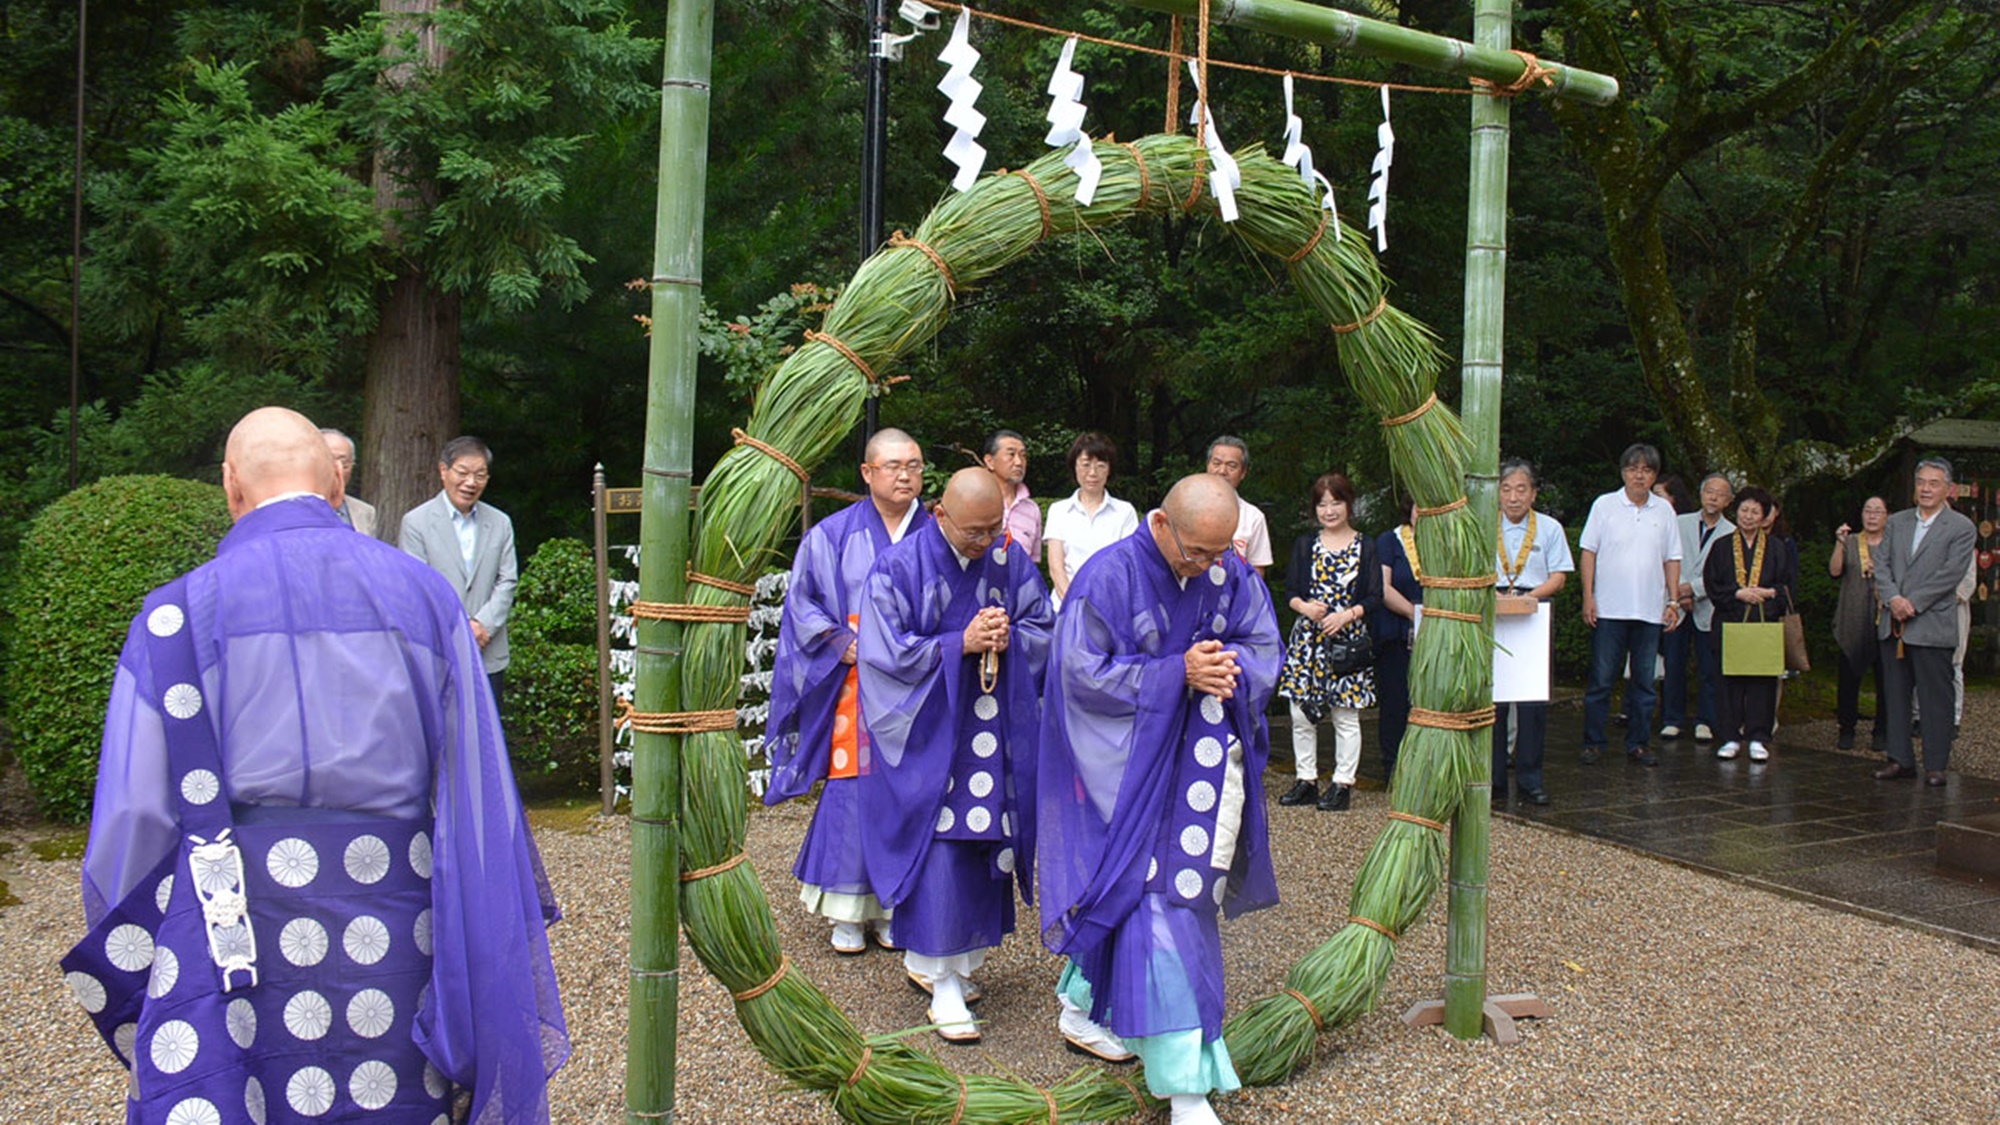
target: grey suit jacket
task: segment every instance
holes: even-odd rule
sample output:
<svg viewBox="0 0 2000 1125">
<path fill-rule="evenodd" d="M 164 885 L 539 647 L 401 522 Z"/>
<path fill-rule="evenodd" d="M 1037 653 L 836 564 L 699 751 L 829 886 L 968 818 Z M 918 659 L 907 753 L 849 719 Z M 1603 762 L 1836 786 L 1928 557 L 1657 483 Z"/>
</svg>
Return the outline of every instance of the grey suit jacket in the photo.
<svg viewBox="0 0 2000 1125">
<path fill-rule="evenodd" d="M 346 496 L 344 512 L 339 513 L 352 528 L 366 536 L 375 537 L 378 523 L 376 509 L 371 505 L 352 496 Z"/>
<path fill-rule="evenodd" d="M 452 508 L 441 489 L 436 496 L 408 512 L 401 522 L 400 547 L 444 575 L 456 589 L 470 618 L 478 620 L 492 635 L 481 656 L 488 674 L 504 670 L 510 661 L 506 627 L 517 583 L 517 561 L 510 517 L 483 501 L 474 507 L 476 526 L 475 554 L 470 575 L 464 567 L 457 534 L 452 524 Z"/>
<path fill-rule="evenodd" d="M 1954 649 L 1958 642 L 1957 589 L 1974 557 L 1977 533 L 1970 519 L 1948 507 L 1943 508 L 1913 555 L 1910 546 L 1918 521 L 1918 510 L 1913 507 L 1892 514 L 1886 525 L 1883 554 L 1876 564 L 1877 591 L 1883 607 L 1878 618 L 1878 636 L 1884 640 L 1892 636 L 1894 621 L 1887 604 L 1897 595 L 1909 599 L 1918 613 L 1903 625 L 1902 638 L 1905 644 Z"/>
</svg>

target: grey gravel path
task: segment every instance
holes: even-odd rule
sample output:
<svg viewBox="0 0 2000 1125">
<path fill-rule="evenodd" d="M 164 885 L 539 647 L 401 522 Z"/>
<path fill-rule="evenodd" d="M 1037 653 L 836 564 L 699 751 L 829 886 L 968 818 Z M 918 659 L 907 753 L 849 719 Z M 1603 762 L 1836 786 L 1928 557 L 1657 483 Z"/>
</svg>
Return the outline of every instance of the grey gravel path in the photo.
<svg viewBox="0 0 2000 1125">
<path fill-rule="evenodd" d="M 1494 992 L 1533 991 L 1551 1002 L 1555 1018 L 1525 1025 L 1525 1041 L 1511 1048 L 1459 1043 L 1438 1030 L 1408 1031 L 1397 1016 L 1411 1003 L 1437 994 L 1442 971 L 1443 897 L 1405 941 L 1377 1012 L 1325 1039 L 1315 1061 L 1288 1085 L 1231 1097 L 1220 1108 L 1230 1125 L 1309 1121 L 1739 1121 L 2000 1122 L 2000 958 L 1921 934 L 1759 892 L 1603 844 L 1505 821 L 1494 824 L 1490 976 Z M 0 1123 L 118 1122 L 122 1077 L 62 988 L 53 963 L 80 930 L 75 860 L 39 860 L 20 847 L 0 861 L 0 876 L 22 902 L 0 909 L 0 1022 L 10 1065 L 0 1069 Z M 568 914 L 554 942 L 576 1052 L 554 1084 L 557 1123 L 622 1120 L 628 836 L 623 824 L 562 815 L 538 818 L 546 863 Z M 1275 987 L 1287 966 L 1344 915 L 1348 882 L 1388 808 L 1382 793 L 1360 793 L 1350 814 L 1272 809 L 1284 906 L 1225 924 L 1231 996 L 1238 1005 Z M 678 1119 L 689 1123 L 834 1122 L 817 1097 L 782 1088 L 754 1055 L 724 993 L 684 947 Z M 792 959 L 870 1034 L 923 1023 L 923 1005 L 892 954 L 839 959 L 826 948 L 824 931 L 799 909 L 788 867 L 809 810 L 789 807 L 752 813 L 750 847 Z M 1032 911 L 1023 911 L 1022 927 L 982 974 L 986 1043 L 957 1050 L 919 1034 L 948 1064 L 1054 1081 L 1080 1063 L 1053 1035 L 1055 960 L 1033 943 Z M 11 828 L 0 841 L 20 845 L 30 833 Z"/>
</svg>

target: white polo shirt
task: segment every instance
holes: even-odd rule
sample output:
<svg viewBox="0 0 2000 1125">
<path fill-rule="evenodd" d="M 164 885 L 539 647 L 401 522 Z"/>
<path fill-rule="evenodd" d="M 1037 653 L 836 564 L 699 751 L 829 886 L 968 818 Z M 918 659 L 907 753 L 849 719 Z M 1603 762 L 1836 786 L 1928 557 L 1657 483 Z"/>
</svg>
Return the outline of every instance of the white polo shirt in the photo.
<svg viewBox="0 0 2000 1125">
<path fill-rule="evenodd" d="M 1268 567 L 1273 563 L 1273 557 L 1265 515 L 1257 506 L 1239 497 L 1239 521 L 1232 539 L 1236 550 L 1250 565 Z"/>
<path fill-rule="evenodd" d="M 1044 534 L 1044 542 L 1061 542 L 1064 547 L 1063 563 L 1067 578 L 1073 578 L 1083 563 L 1095 552 L 1135 532 L 1139 524 L 1137 512 L 1130 503 L 1107 494 L 1095 514 L 1086 511 L 1079 492 L 1050 506 Z"/>
<path fill-rule="evenodd" d="M 1595 552 L 1594 594 L 1599 618 L 1664 623 L 1664 607 L 1672 597 L 1665 584 L 1664 563 L 1683 558 L 1677 515 L 1668 500 L 1649 493 L 1644 504 L 1634 505 L 1622 488 L 1599 496 L 1591 507 L 1579 543 L 1580 550 Z"/>
</svg>

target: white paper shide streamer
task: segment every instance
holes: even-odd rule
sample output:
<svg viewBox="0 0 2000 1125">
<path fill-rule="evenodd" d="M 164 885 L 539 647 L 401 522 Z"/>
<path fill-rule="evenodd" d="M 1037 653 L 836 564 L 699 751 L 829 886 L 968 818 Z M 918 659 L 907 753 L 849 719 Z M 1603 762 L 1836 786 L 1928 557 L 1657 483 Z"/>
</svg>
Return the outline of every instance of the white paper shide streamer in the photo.
<svg viewBox="0 0 2000 1125">
<path fill-rule="evenodd" d="M 1340 240 L 1341 232 L 1331 183 L 1326 176 L 1314 169 L 1312 149 L 1303 141 L 1303 122 L 1294 109 L 1294 78 L 1288 73 L 1283 80 L 1286 116 L 1285 135 L 1286 145 L 1281 162 L 1295 168 L 1309 191 L 1316 194 L 1320 188 L 1324 187 L 1324 196 L 1319 198 L 1319 205 L 1330 213 L 1329 220 L 1336 242 Z"/>
<path fill-rule="evenodd" d="M 1103 166 L 1082 126 L 1087 110 L 1081 99 L 1085 81 L 1084 76 L 1071 68 L 1078 40 L 1072 36 L 1064 45 L 1047 88 L 1052 101 L 1045 118 L 1052 125 L 1044 141 L 1051 147 L 1074 146 L 1063 163 L 1079 177 L 1075 198 L 1078 205 L 1087 206 L 1092 202 L 1103 171 Z"/>
<path fill-rule="evenodd" d="M 1196 90 L 1196 101 L 1189 123 L 1198 123 L 1202 134 L 1201 138 L 1209 155 L 1212 170 L 1209 174 L 1209 185 L 1216 198 L 1219 212 L 1225 222 L 1234 222 L 1239 217 L 1233 193 L 1241 186 L 1242 179 L 1239 166 L 1223 145 L 1214 124 L 1213 112 L 1207 101 L 1207 92 L 1202 89 L 1199 68 L 1195 60 L 1188 60 L 1187 65 Z"/>
<path fill-rule="evenodd" d="M 986 124 L 986 117 L 973 106 L 984 89 L 971 73 L 982 56 L 969 42 L 971 10 L 962 7 L 949 41 L 938 58 L 950 68 L 936 86 L 950 101 L 942 119 L 956 129 L 943 151 L 944 157 L 959 168 L 951 183 L 962 192 L 972 187 L 983 166 L 987 152 L 976 140 Z"/>
<path fill-rule="evenodd" d="M 1378 128 L 1378 151 L 1372 165 L 1373 176 L 1368 193 L 1369 205 L 1368 227 L 1376 233 L 1377 253 L 1385 251 L 1387 246 L 1386 219 L 1389 173 L 1393 160 L 1395 136 L 1390 121 L 1390 90 L 1385 84 L 1381 89 L 1383 119 Z"/>
</svg>

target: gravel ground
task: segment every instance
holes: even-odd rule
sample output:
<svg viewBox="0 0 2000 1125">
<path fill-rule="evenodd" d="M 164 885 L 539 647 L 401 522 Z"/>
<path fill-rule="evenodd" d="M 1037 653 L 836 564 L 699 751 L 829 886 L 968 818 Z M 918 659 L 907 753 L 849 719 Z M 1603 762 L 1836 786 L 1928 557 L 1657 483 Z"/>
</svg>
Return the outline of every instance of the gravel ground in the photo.
<svg viewBox="0 0 2000 1125">
<path fill-rule="evenodd" d="M 1494 822 L 1489 974 L 1494 992 L 1536 992 L 1552 1005 L 1554 1019 L 1526 1022 L 1519 1046 L 1456 1042 L 1438 1029 L 1407 1030 L 1397 1016 L 1441 987 L 1444 900 L 1406 937 L 1376 1013 L 1326 1038 L 1316 1059 L 1286 1086 L 1245 1092 L 1220 1103 L 1230 1125 L 1346 1119 L 1377 1121 L 1780 1121 L 1963 1122 L 2000 1120 L 2000 1062 L 1991 1039 L 2000 998 L 2000 958 L 1940 939 L 1752 890 L 1621 849 L 1502 819 Z M 0 1123 L 117 1122 L 122 1076 L 62 987 L 54 962 L 81 929 L 76 858 L 42 859 L 22 846 L 49 833 L 19 826 L 1 831 L 0 875 L 20 902 L 0 910 L 0 1019 L 15 1062 L 0 1073 Z M 554 944 L 576 1053 L 554 1083 L 555 1122 L 614 1122 L 622 1119 L 628 835 L 623 824 L 560 812 L 536 815 L 544 856 L 567 913 Z M 1276 987 L 1290 962 L 1330 931 L 1359 860 L 1388 808 L 1381 792 L 1362 792 L 1347 815 L 1272 808 L 1284 905 L 1224 925 L 1231 997 L 1239 1005 Z M 725 993 L 684 946 L 677 1118 L 686 1122 L 835 1122 L 818 1097 L 782 1088 L 752 1052 Z M 925 1007 L 892 954 L 839 959 L 825 945 L 825 930 L 798 907 L 789 867 L 809 810 L 788 807 L 752 813 L 750 849 L 794 961 L 870 1034 L 923 1024 Z M 1033 942 L 1033 911 L 1022 911 L 1021 928 L 982 973 L 987 1038 L 980 1048 L 949 1048 L 925 1032 L 914 1039 L 952 1065 L 1052 1082 L 1081 1063 L 1053 1034 L 1056 961 Z"/>
<path fill-rule="evenodd" d="M 1950 769 L 1954 771 L 1988 779 L 2000 779 L 2000 691 L 1968 688 L 1958 735 L 1954 740 Z M 1778 734 L 1780 741 L 1835 751 L 1839 728 L 1836 720 L 1828 718 L 1795 724 L 1787 722 Z M 1843 752 L 1880 761 L 1882 757 L 1869 749 L 1870 721 L 1864 718 L 1858 725 L 1856 749 Z M 1921 743 L 1915 748 L 1921 764 Z M 1865 705 L 1862 714 L 1870 713 Z"/>
</svg>

